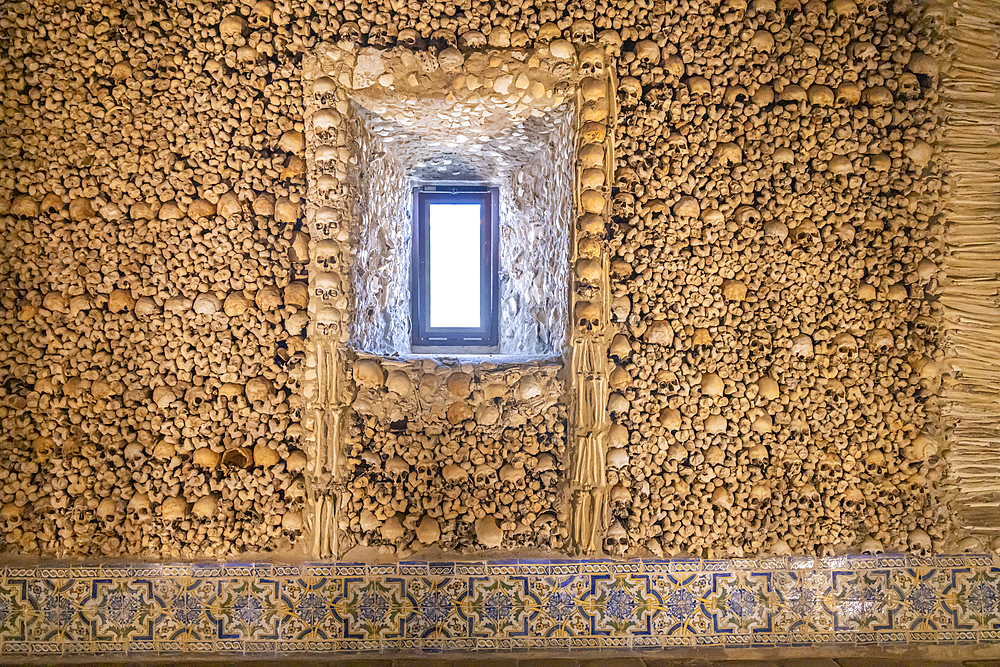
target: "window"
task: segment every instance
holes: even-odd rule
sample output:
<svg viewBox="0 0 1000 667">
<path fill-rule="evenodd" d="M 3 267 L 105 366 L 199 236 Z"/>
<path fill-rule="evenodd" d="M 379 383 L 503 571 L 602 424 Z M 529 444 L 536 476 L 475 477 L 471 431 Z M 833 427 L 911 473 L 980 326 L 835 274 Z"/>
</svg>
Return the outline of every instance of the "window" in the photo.
<svg viewBox="0 0 1000 667">
<path fill-rule="evenodd" d="M 414 188 L 411 289 L 412 345 L 416 352 L 423 348 L 465 348 L 469 351 L 494 351 L 498 346 L 499 329 L 498 314 L 499 281 L 498 188 L 436 184 Z"/>
</svg>

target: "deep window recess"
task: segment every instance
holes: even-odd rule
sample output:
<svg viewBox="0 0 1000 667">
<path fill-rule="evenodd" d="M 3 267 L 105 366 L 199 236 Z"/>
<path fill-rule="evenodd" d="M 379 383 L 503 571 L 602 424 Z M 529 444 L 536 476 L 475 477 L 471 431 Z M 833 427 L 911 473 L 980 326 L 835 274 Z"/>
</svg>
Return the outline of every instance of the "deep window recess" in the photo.
<svg viewBox="0 0 1000 667">
<path fill-rule="evenodd" d="M 414 187 L 412 258 L 412 289 L 411 293 L 412 341 L 413 348 L 469 348 L 478 351 L 491 351 L 498 346 L 498 299 L 499 293 L 498 188 L 439 185 Z"/>
</svg>

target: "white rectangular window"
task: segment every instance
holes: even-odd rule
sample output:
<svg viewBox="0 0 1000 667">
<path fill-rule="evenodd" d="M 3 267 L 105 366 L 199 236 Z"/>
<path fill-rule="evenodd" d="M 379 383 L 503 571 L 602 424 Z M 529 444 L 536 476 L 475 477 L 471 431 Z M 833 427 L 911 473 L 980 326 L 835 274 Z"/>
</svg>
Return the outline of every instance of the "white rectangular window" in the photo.
<svg viewBox="0 0 1000 667">
<path fill-rule="evenodd" d="M 498 318 L 499 273 L 498 188 L 429 185 L 415 188 L 412 247 L 412 281 L 411 298 L 412 344 L 414 348 L 462 347 L 480 350 L 495 348 L 498 344 L 499 329 Z"/>
<path fill-rule="evenodd" d="M 482 205 L 478 203 L 451 204 L 447 203 L 429 204 L 430 294 L 430 328 L 479 328 L 481 324 L 481 260 L 482 248 L 481 227 Z"/>
</svg>

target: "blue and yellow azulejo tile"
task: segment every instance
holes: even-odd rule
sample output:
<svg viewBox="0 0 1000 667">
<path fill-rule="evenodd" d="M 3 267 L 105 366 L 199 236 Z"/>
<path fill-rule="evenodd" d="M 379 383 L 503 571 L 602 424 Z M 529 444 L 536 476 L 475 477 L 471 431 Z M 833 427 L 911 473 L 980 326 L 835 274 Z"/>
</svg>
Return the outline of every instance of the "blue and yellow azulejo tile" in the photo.
<svg viewBox="0 0 1000 667">
<path fill-rule="evenodd" d="M 321 651 L 355 653 L 404 651 L 502 651 L 556 648 L 594 649 L 619 646 L 635 650 L 660 650 L 674 646 L 804 646 L 828 643 L 1000 643 L 1000 569 L 986 556 L 907 557 L 890 556 L 706 561 L 688 559 L 616 561 L 407 562 L 394 564 L 332 563 L 289 565 L 258 563 L 105 566 L 98 568 L 53 565 L 7 568 L 0 580 L 0 656 L 127 653 L 137 655 L 167 651 L 221 651 L 273 655 Z"/>
</svg>

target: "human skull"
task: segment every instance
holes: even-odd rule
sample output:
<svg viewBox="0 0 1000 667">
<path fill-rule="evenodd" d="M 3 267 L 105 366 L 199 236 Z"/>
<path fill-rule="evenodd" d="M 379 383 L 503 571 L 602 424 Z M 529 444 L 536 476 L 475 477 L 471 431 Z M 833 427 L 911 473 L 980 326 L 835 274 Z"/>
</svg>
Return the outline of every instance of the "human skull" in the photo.
<svg viewBox="0 0 1000 667">
<path fill-rule="evenodd" d="M 627 467 L 629 464 L 629 457 L 627 451 L 623 448 L 616 448 L 618 447 L 608 449 L 606 456 L 606 463 L 609 468 L 616 469 L 621 469 Z"/>
<path fill-rule="evenodd" d="M 923 530 L 918 528 L 909 532 L 907 540 L 909 551 L 915 555 L 920 556 L 925 556 L 930 555 L 933 549 L 930 536 Z"/>
<path fill-rule="evenodd" d="M 809 103 L 815 106 L 833 106 L 835 102 L 835 96 L 832 89 L 824 85 L 814 84 L 808 90 L 808 97 Z"/>
<path fill-rule="evenodd" d="M 620 521 L 615 520 L 608 529 L 603 544 L 605 553 L 615 556 L 622 556 L 628 548 L 628 537 L 626 532 Z"/>
<path fill-rule="evenodd" d="M 573 22 L 570 28 L 570 34 L 572 41 L 578 44 L 588 44 L 594 41 L 595 37 L 595 30 L 594 26 L 591 22 L 584 19 L 580 19 Z"/>
<path fill-rule="evenodd" d="M 633 107 L 637 105 L 642 96 L 642 87 L 640 81 L 633 77 L 624 77 L 619 82 L 619 90 L 620 102 L 623 107 Z"/>
<path fill-rule="evenodd" d="M 630 404 L 623 394 L 616 392 L 610 395 L 608 401 L 608 411 L 612 419 L 617 419 L 628 413 L 630 406 Z"/>
<path fill-rule="evenodd" d="M 475 468 L 473 476 L 475 483 L 479 486 L 493 486 L 498 481 L 497 470 L 485 464 L 481 464 Z"/>
<path fill-rule="evenodd" d="M 345 22 L 340 28 L 339 33 L 340 41 L 342 45 L 355 46 L 360 44 L 362 36 L 362 31 L 356 22 Z"/>
<path fill-rule="evenodd" d="M 6 532 L 9 532 L 21 525 L 23 508 L 17 505 L 13 502 L 9 502 L 0 507 L 0 522 L 4 527 Z"/>
<path fill-rule="evenodd" d="M 882 86 L 867 87 L 863 93 L 863 100 L 868 104 L 875 107 L 888 107 L 892 106 L 894 101 L 892 93 L 886 88 Z"/>
<path fill-rule="evenodd" d="M 836 94 L 836 104 L 840 106 L 853 106 L 859 103 L 861 98 L 861 89 L 855 82 L 843 82 L 838 88 Z"/>
<path fill-rule="evenodd" d="M 416 461 L 415 467 L 417 474 L 417 478 L 420 480 L 431 480 L 436 476 L 437 462 L 432 459 L 424 459 Z"/>
<path fill-rule="evenodd" d="M 610 496 L 611 503 L 620 507 L 630 504 L 632 499 L 632 495 L 627 486 L 621 484 L 617 484 L 611 489 Z"/>
<path fill-rule="evenodd" d="M 763 53 L 769 53 L 773 51 L 775 44 L 774 36 L 766 30 L 757 30 L 751 39 L 750 46 L 751 50 Z"/>
<path fill-rule="evenodd" d="M 870 535 L 862 541 L 858 547 L 862 554 L 871 555 L 875 555 L 883 552 L 884 550 L 882 543 L 873 536 Z"/>
<path fill-rule="evenodd" d="M 368 35 L 368 45 L 376 48 L 385 49 L 391 45 L 396 36 L 387 25 L 375 25 L 370 28 Z"/>
<path fill-rule="evenodd" d="M 333 272 L 316 272 L 314 280 L 314 295 L 324 300 L 334 301 L 340 298 L 343 294 L 341 276 Z"/>
<path fill-rule="evenodd" d="M 409 465 L 402 457 L 394 456 L 387 461 L 385 465 L 385 471 L 393 480 L 398 480 L 409 473 L 410 469 Z"/>
<path fill-rule="evenodd" d="M 333 106 L 336 102 L 336 96 L 337 84 L 332 78 L 325 76 L 319 76 L 313 82 L 313 95 L 318 105 L 323 106 Z"/>
<path fill-rule="evenodd" d="M 249 22 L 251 28 L 256 29 L 266 28 L 271 23 L 273 14 L 275 10 L 275 3 L 271 0 L 259 0 L 254 6 L 251 11 Z"/>
<path fill-rule="evenodd" d="M 404 29 L 399 32 L 397 39 L 397 45 L 413 50 L 421 48 L 422 44 L 422 37 L 415 29 Z"/>
<path fill-rule="evenodd" d="M 864 495 L 857 487 L 848 487 L 840 497 L 840 505 L 844 512 L 851 515 L 855 514 L 864 507 L 865 500 Z"/>
<path fill-rule="evenodd" d="M 762 483 L 756 483 L 751 489 L 749 495 L 749 500 L 751 507 L 759 507 L 769 501 L 772 493 L 771 488 Z"/>
<path fill-rule="evenodd" d="M 341 248 L 339 243 L 332 239 L 322 239 L 317 242 L 315 250 L 315 260 L 316 264 L 328 272 L 334 272 L 341 269 Z"/>
<path fill-rule="evenodd" d="M 587 46 L 580 50 L 579 59 L 579 72 L 593 76 L 601 76 L 604 71 L 604 53 L 598 46 Z"/>
<path fill-rule="evenodd" d="M 750 99 L 750 95 L 743 86 L 735 85 L 730 85 L 726 90 L 722 97 L 722 101 L 728 104 L 734 104 L 738 102 L 743 103 Z M 689 87 L 691 85 L 689 80 L 688 85 Z"/>
<path fill-rule="evenodd" d="M 782 243 L 788 236 L 788 230 L 786 225 L 782 222 L 775 219 L 771 219 L 766 222 L 763 227 L 764 237 L 774 243 Z"/>
<path fill-rule="evenodd" d="M 671 132 L 663 143 L 666 155 L 673 158 L 680 157 L 689 154 L 689 147 L 687 139 L 684 135 L 678 132 Z"/>
<path fill-rule="evenodd" d="M 462 48 L 473 50 L 483 48 L 487 42 L 486 37 L 482 32 L 476 31 L 470 31 L 462 34 L 459 38 L 459 44 Z"/>
<path fill-rule="evenodd" d="M 653 67 L 658 66 L 661 58 L 660 47 L 652 40 L 647 39 L 636 42 L 635 49 L 636 60 L 641 63 L 649 67 Z"/>
<path fill-rule="evenodd" d="M 767 331 L 763 329 L 756 329 L 751 334 L 748 344 L 748 348 L 755 358 L 767 357 L 773 350 L 773 340 L 771 334 Z"/>
<path fill-rule="evenodd" d="M 578 328 L 582 330 L 591 331 L 598 327 L 601 317 L 599 305 L 588 301 L 580 301 L 575 305 L 574 312 Z"/>
<path fill-rule="evenodd" d="M 808 511 L 817 508 L 821 503 L 821 496 L 813 483 L 807 483 L 797 489 L 800 505 L 805 507 Z"/>
<path fill-rule="evenodd" d="M 597 36 L 598 42 L 607 54 L 615 58 L 620 57 L 623 43 L 622 39 L 618 32 L 609 28 L 600 32 Z"/>
<path fill-rule="evenodd" d="M 511 41 L 511 33 L 509 29 L 501 25 L 496 25 L 491 30 L 487 39 L 489 46 L 496 48 L 506 48 L 510 47 Z"/>
<path fill-rule="evenodd" d="M 347 230 L 342 226 L 343 216 L 341 209 L 326 206 L 318 208 L 314 216 L 313 227 L 318 234 L 324 235 L 344 241 L 347 237 Z M 308 258 L 308 250 L 303 256 L 304 260 Z M 304 240 L 308 243 L 308 236 Z"/>
<path fill-rule="evenodd" d="M 227 44 L 233 44 L 244 35 L 248 26 L 247 20 L 237 14 L 230 14 L 222 19 L 219 24 L 219 30 L 222 41 Z"/>
<path fill-rule="evenodd" d="M 208 495 L 201 498 L 195 502 L 192 508 L 192 515 L 198 518 L 205 519 L 213 518 L 218 515 L 219 507 L 218 498 L 212 495 Z"/>
<path fill-rule="evenodd" d="M 152 515 L 149 495 L 146 493 L 138 493 L 133 495 L 128 504 L 127 508 L 130 518 L 134 521 L 142 522 L 148 520 Z"/>
<path fill-rule="evenodd" d="M 854 1 L 855 0 L 833 0 L 830 6 L 831 9 L 836 16 L 841 17 L 852 18 L 858 14 L 858 8 Z"/>
<path fill-rule="evenodd" d="M 821 244 L 821 236 L 815 223 L 810 220 L 805 220 L 789 232 L 790 236 L 794 242 L 813 246 L 817 246 Z"/>
<path fill-rule="evenodd" d="M 864 468 L 871 476 L 880 476 L 886 471 L 886 459 L 884 454 L 881 449 L 874 449 L 867 454 L 864 459 Z"/>
<path fill-rule="evenodd" d="M 456 35 L 454 31 L 442 28 L 432 32 L 430 36 L 430 45 L 440 50 L 444 50 L 450 47 L 456 47 L 458 43 Z"/>
<path fill-rule="evenodd" d="M 134 441 L 126 446 L 123 453 L 128 466 L 134 470 L 140 468 L 145 461 L 146 457 L 144 446 Z"/>
<path fill-rule="evenodd" d="M 558 525 L 558 521 L 556 513 L 550 510 L 548 510 L 539 514 L 538 518 L 534 521 L 533 526 L 540 538 L 546 538 L 550 536 L 553 531 Z"/>
<path fill-rule="evenodd" d="M 894 346 L 894 339 L 892 334 L 889 330 L 882 328 L 876 328 L 869 334 L 869 342 L 872 348 L 879 353 L 883 354 Z"/>
<path fill-rule="evenodd" d="M 838 354 L 849 359 L 854 359 L 858 354 L 858 344 L 854 336 L 847 332 L 841 332 L 836 335 L 833 340 L 834 346 Z"/>
<path fill-rule="evenodd" d="M 524 468 L 520 466 L 515 466 L 508 463 L 502 466 L 499 471 L 499 479 L 503 482 L 511 485 L 517 489 L 522 489 L 526 487 L 526 473 Z"/>
<path fill-rule="evenodd" d="M 337 147 L 330 145 L 323 145 L 317 147 L 314 154 L 314 165 L 319 172 L 324 173 L 335 170 L 340 161 L 340 152 Z"/>
<path fill-rule="evenodd" d="M 548 43 L 558 39 L 562 36 L 562 31 L 555 23 L 547 22 L 539 27 L 537 38 L 539 42 Z"/>
</svg>

